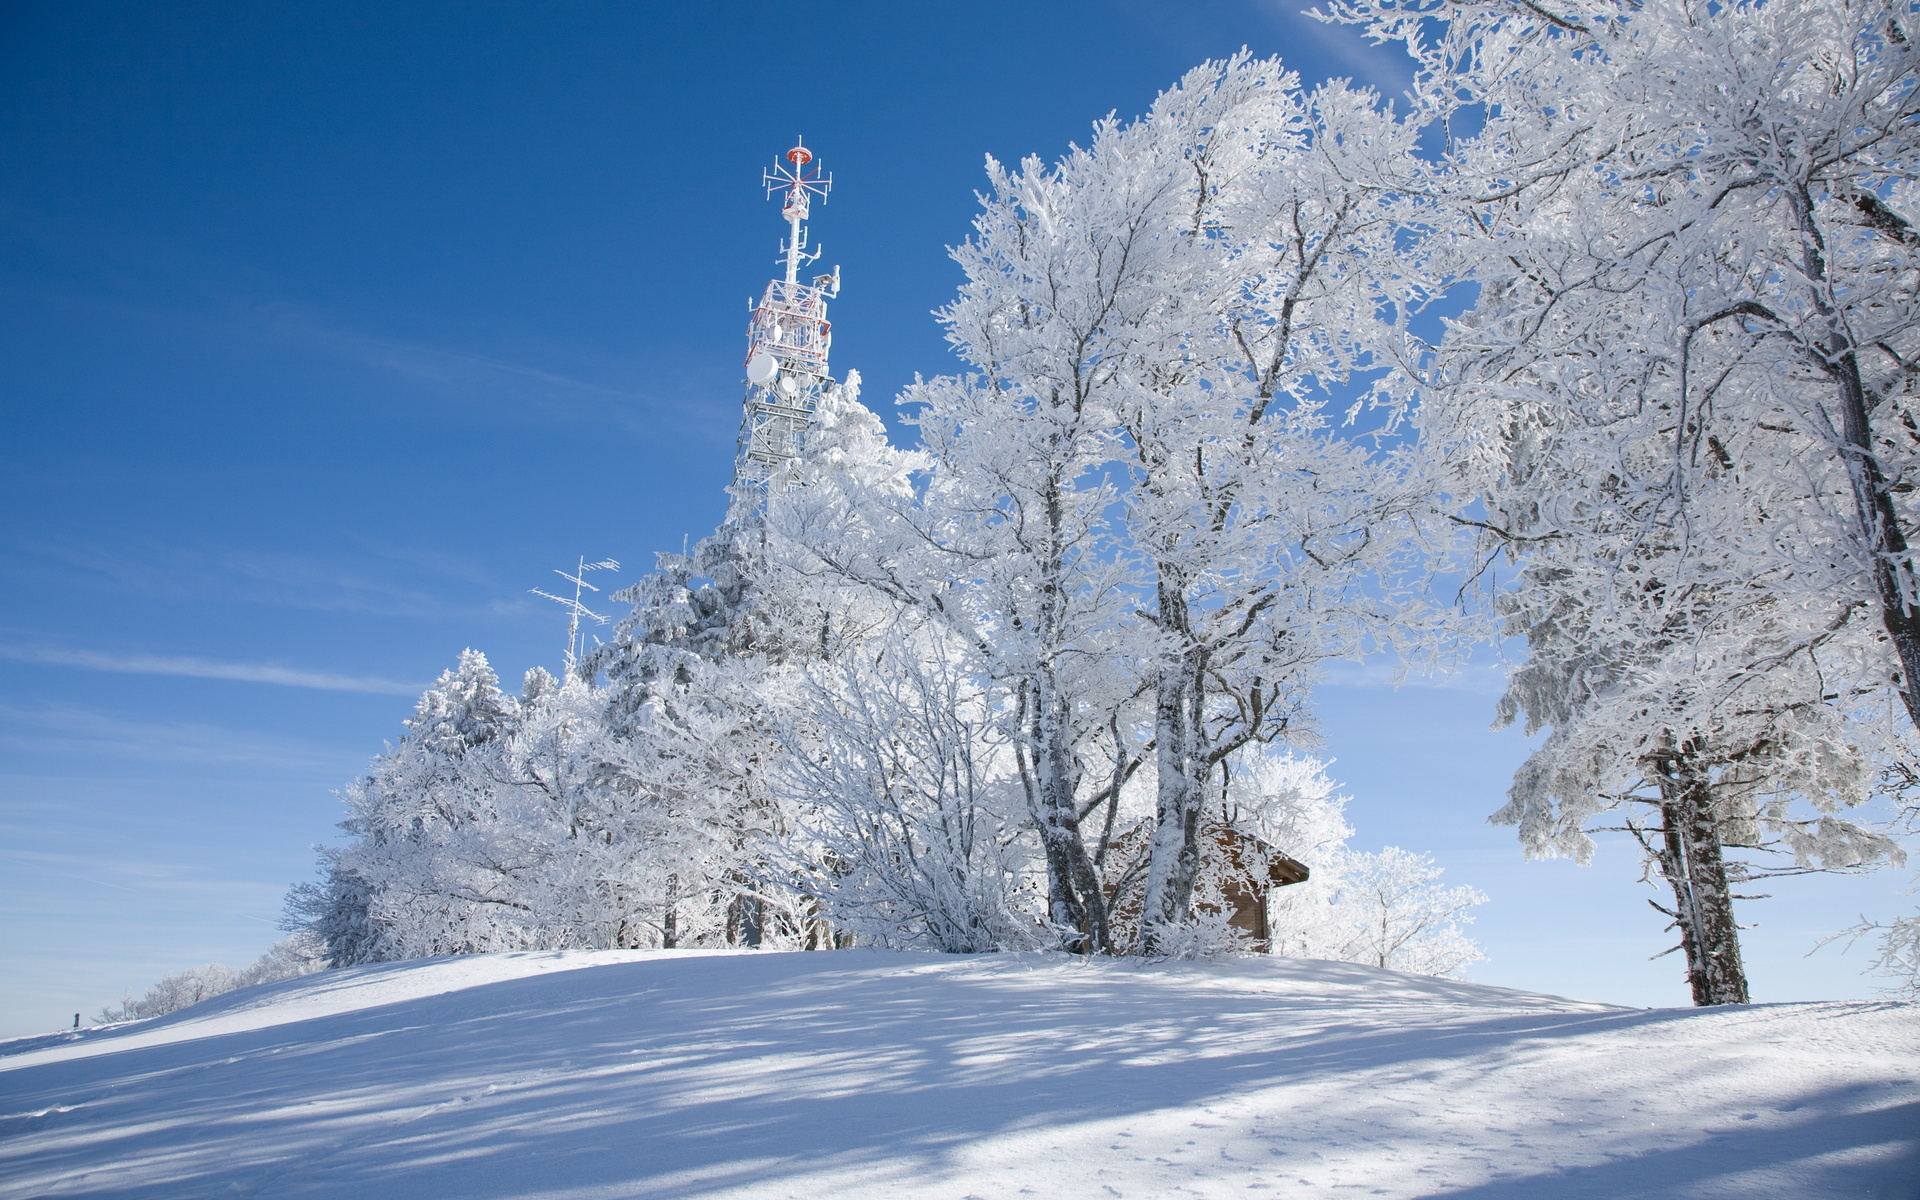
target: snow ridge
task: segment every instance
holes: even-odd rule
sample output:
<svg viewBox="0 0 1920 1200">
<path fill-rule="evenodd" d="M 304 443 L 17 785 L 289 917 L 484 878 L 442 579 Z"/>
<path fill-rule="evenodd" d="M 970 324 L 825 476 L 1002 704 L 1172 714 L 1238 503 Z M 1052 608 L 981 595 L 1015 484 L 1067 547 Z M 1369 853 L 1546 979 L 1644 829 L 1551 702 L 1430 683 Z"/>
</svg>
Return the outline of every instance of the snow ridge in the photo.
<svg viewBox="0 0 1920 1200">
<path fill-rule="evenodd" d="M 1341 963 L 1263 958 L 1194 963 L 1088 960 L 1053 954 L 940 955 L 855 949 L 817 953 L 612 951 L 491 954 L 346 969 L 227 994 L 171 1016 L 86 1033 L 0 1044 L 0 1194 L 45 1197 L 621 1197 L 1140 1196 L 1363 1192 L 1392 1197 L 1912 1197 L 1920 1170 L 1920 1022 L 1911 1003 L 1835 1003 L 1635 1011 Z"/>
</svg>

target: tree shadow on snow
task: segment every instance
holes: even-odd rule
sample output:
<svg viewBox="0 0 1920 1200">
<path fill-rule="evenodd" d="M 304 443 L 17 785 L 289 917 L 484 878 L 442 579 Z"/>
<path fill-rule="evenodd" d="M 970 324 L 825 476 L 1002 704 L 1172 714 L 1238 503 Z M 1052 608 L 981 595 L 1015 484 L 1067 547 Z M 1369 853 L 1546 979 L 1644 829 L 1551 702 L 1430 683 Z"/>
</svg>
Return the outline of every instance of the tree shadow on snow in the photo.
<svg viewBox="0 0 1920 1200">
<path fill-rule="evenodd" d="M 1788 1107 L 1806 1114 L 1788 1126 L 1712 1132 L 1691 1145 L 1624 1156 L 1594 1165 L 1560 1167 L 1558 1171 L 1499 1179 L 1477 1185 L 1431 1192 L 1431 1200 L 1598 1200 L 1603 1197 L 1654 1200 L 1688 1197 L 1833 1196 L 1856 1200 L 1920 1200 L 1920 1101 L 1879 1106 L 1879 1088 L 1834 1088 L 1794 1097 Z"/>
<path fill-rule="evenodd" d="M 1086 969 L 1053 958 L 959 958 L 856 952 L 653 958 L 506 980 L 253 1030 L 140 1046 L 130 1035 L 228 1012 L 312 987 L 342 987 L 409 964 L 336 973 L 235 994 L 125 1031 L 128 1048 L 0 1073 L 0 1177 L 32 1193 L 147 1199 L 215 1194 L 502 1198 L 551 1191 L 685 1198 L 831 1170 L 907 1190 L 944 1172 L 957 1152 L 997 1133 L 1053 1130 L 1218 1100 L 1263 1088 L 1334 1087 L 1354 1072 L 1416 1081 L 1468 1061 L 1518 1065 L 1556 1039 L 1695 1017 L 1693 1010 L 1625 1011 L 1542 999 L 1537 1011 L 1490 1003 L 1488 989 L 1324 964 L 1272 963 L 1272 991 L 1242 968 Z M 1912 1156 L 1913 1106 L 1858 1116 L 1857 1097 L 1806 1096 L 1799 1125 L 1716 1142 L 1752 1167 L 1904 1138 Z M 1679 1195 L 1675 1181 L 1706 1178 L 1678 1151 L 1446 1193 L 1481 1200 L 1552 1196 Z M 1413 1122 L 1379 1136 L 1420 1136 Z M 1202 1003 L 1213 973 L 1223 994 Z"/>
</svg>

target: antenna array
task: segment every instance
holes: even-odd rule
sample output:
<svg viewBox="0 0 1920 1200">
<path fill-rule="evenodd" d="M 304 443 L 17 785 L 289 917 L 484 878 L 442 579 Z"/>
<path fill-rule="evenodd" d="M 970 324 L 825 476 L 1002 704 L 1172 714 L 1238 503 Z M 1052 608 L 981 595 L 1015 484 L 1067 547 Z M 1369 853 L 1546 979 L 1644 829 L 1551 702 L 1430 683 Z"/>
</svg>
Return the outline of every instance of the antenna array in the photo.
<svg viewBox="0 0 1920 1200">
<path fill-rule="evenodd" d="M 814 167 L 812 152 L 799 142 L 763 177 L 769 197 L 783 191 L 783 214 L 790 232 L 781 247 L 786 277 L 770 281 L 759 303 L 748 302 L 751 310 L 746 361 L 747 388 L 734 477 L 735 504 L 757 507 L 768 488 L 803 448 L 805 435 L 816 419 L 820 399 L 836 385 L 827 370 L 832 331 L 826 315 L 827 302 L 839 293 L 839 268 L 801 284 L 800 269 L 820 258 L 820 249 L 808 250 L 806 222 L 813 197 L 826 198 L 833 181 Z"/>
<path fill-rule="evenodd" d="M 597 570 L 618 570 L 620 564 L 612 558 L 589 564 L 581 556 L 575 573 L 570 574 L 560 569 L 554 569 L 554 573 L 574 584 L 573 596 L 569 598 L 537 589 L 529 589 L 531 593 L 556 602 L 569 613 L 565 670 L 569 677 L 573 674 L 584 649 L 580 618 L 584 617 L 596 624 L 606 624 L 609 618 L 595 612 L 583 602 L 582 590 L 596 592 L 601 590 L 585 580 L 586 573 Z"/>
</svg>

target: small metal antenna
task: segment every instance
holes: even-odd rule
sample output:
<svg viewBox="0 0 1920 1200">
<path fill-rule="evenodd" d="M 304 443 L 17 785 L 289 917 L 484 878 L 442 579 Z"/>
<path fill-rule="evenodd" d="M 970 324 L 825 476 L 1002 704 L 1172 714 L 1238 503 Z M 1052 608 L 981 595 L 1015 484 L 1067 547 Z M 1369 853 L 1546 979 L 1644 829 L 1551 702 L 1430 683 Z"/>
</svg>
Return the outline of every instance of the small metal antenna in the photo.
<svg viewBox="0 0 1920 1200">
<path fill-rule="evenodd" d="M 557 568 L 554 572 L 575 585 L 571 599 L 534 588 L 530 592 L 560 604 L 569 614 L 565 660 L 565 673 L 570 677 L 576 669 L 582 647 L 580 621 L 583 616 L 598 624 L 606 624 L 609 618 L 593 611 L 582 602 L 582 590 L 597 592 L 601 590 L 584 580 L 586 573 L 597 570 L 618 570 L 620 565 L 616 560 L 608 559 L 589 564 L 581 556 L 574 575 Z"/>
</svg>

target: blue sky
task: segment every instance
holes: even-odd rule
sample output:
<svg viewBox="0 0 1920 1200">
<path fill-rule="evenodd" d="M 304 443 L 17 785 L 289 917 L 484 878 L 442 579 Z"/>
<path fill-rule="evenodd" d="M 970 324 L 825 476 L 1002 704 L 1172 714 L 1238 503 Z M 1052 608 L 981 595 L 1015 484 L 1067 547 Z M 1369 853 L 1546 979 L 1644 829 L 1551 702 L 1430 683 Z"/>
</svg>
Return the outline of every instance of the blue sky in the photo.
<svg viewBox="0 0 1920 1200">
<path fill-rule="evenodd" d="M 581 554 L 622 560 L 618 583 L 721 518 L 737 422 L 746 302 L 771 275 L 782 224 L 758 187 L 760 169 L 802 133 L 837 181 L 811 228 L 847 281 L 834 312 L 836 371 L 859 368 L 877 409 L 914 375 L 951 368 L 932 311 L 959 280 L 943 249 L 966 238 L 984 156 L 1055 155 L 1104 113 L 1135 114 L 1188 66 L 1242 47 L 1283 55 L 1309 78 L 1346 74 L 1395 88 L 1396 60 L 1265 0 L 923 3 L 330 3 L 14 3 L 0 10 L 0 444 L 0 1035 L 41 1031 L 199 961 L 246 962 L 272 941 L 281 898 L 340 815 L 333 795 L 397 730 L 414 694 L 468 645 L 486 650 L 507 680 L 560 656 L 564 619 L 528 592 Z M 1322 691 L 1326 749 L 1352 792 L 1359 844 L 1423 848 L 1491 896 L 1476 931 L 1494 957 L 1476 979 L 1639 1004 L 1684 1002 L 1678 964 L 1643 960 L 1664 945 L 1631 856 L 1616 845 L 1592 869 L 1521 861 L 1510 831 L 1485 826 L 1525 745 L 1486 730 L 1498 677 L 1486 667 L 1436 687 L 1391 688 L 1383 672 L 1357 666 Z M 1803 951 L 1860 912 L 1899 912 L 1901 876 L 1789 882 L 1749 909 L 1756 994 L 1765 1000 L 1864 994 L 1856 959 Z"/>
</svg>

